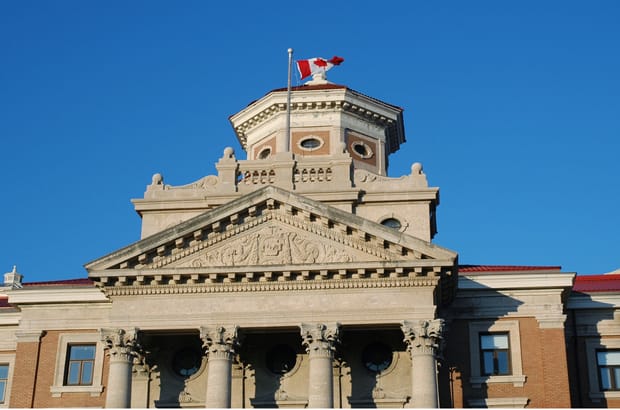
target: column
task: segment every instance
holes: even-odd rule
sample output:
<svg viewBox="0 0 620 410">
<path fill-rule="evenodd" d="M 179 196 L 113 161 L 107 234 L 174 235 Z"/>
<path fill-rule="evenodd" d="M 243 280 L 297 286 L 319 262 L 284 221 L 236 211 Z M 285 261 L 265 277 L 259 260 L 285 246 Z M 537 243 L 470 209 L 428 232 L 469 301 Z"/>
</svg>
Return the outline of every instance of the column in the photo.
<svg viewBox="0 0 620 410">
<path fill-rule="evenodd" d="M 133 329 L 126 331 L 123 329 L 100 329 L 101 337 L 110 358 L 105 408 L 129 408 L 131 404 L 131 382 L 133 361 L 137 351 L 141 349 L 137 341 L 137 329 Z"/>
<path fill-rule="evenodd" d="M 202 340 L 208 356 L 207 367 L 208 374 L 207 378 L 206 399 L 205 407 L 209 408 L 231 408 L 231 401 L 232 363 L 238 341 L 238 326 L 201 327 L 200 331 Z"/>
<path fill-rule="evenodd" d="M 404 321 L 401 326 L 411 357 L 412 363 L 412 407 L 417 408 L 438 408 L 437 365 L 437 356 L 442 338 L 443 322 L 442 318 L 437 320 Z"/>
<path fill-rule="evenodd" d="M 335 348 L 338 338 L 339 324 L 326 325 L 324 324 L 301 324 L 301 330 L 302 342 L 309 356 L 308 408 L 333 408 L 333 361 Z"/>
</svg>

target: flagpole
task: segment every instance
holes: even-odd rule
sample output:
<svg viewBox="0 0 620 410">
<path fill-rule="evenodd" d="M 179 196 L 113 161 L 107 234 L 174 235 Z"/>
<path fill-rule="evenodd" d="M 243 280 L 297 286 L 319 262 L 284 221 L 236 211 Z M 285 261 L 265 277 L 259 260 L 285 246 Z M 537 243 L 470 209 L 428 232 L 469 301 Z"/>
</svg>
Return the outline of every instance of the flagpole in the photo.
<svg viewBox="0 0 620 410">
<path fill-rule="evenodd" d="M 292 65 L 292 59 L 293 49 L 288 47 L 288 54 L 289 58 L 288 65 L 288 74 L 287 97 L 287 104 L 286 125 L 286 129 L 285 143 L 284 145 L 286 153 L 290 150 L 290 146 L 291 132 L 290 128 L 291 118 L 291 87 Z"/>
</svg>

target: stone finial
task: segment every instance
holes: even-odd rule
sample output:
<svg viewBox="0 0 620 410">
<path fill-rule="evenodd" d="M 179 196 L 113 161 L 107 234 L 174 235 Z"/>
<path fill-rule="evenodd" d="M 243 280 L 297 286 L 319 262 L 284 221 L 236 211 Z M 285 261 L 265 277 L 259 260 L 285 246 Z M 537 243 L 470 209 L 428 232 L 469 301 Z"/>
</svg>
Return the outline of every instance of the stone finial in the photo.
<svg viewBox="0 0 620 410">
<path fill-rule="evenodd" d="M 164 181 L 163 178 L 163 176 L 159 173 L 154 173 L 152 177 L 152 185 L 162 185 Z"/>
<path fill-rule="evenodd" d="M 4 284 L 5 286 L 9 286 L 13 288 L 22 288 L 22 283 L 23 275 L 19 274 L 16 269 L 16 267 L 14 264 L 12 271 L 4 274 Z"/>
<path fill-rule="evenodd" d="M 416 162 L 412 164 L 411 169 L 411 174 L 414 175 L 424 175 L 423 171 L 423 167 L 421 163 L 417 162 Z"/>
<path fill-rule="evenodd" d="M 226 147 L 223 152 L 223 156 L 222 159 L 235 159 L 235 155 L 234 150 L 232 147 Z"/>
</svg>

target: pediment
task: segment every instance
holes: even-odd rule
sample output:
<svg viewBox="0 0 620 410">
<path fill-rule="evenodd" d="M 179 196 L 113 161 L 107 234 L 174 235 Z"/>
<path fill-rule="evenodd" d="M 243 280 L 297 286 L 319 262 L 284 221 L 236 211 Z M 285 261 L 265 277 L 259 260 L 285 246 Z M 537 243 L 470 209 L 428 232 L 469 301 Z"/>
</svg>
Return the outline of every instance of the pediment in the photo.
<svg viewBox="0 0 620 410">
<path fill-rule="evenodd" d="M 390 267 L 409 266 L 421 273 L 423 269 L 455 265 L 456 253 L 349 213 L 276 187 L 269 186 L 179 224 L 94 261 L 86 265 L 90 277 L 96 281 L 100 278 L 155 275 L 159 272 L 166 272 L 174 277 L 187 272 L 210 275 L 227 272 L 288 271 L 326 268 L 344 271 L 371 265 L 380 271 Z"/>
</svg>

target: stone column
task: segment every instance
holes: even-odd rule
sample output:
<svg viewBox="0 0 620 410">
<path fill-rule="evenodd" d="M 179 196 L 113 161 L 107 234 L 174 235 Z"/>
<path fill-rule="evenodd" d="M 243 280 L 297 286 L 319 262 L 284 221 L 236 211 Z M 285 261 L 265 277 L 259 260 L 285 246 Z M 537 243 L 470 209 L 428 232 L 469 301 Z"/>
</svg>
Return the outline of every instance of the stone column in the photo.
<svg viewBox="0 0 620 410">
<path fill-rule="evenodd" d="M 105 408 L 129 408 L 131 405 L 131 392 L 132 370 L 133 361 L 137 351 L 141 349 L 137 341 L 137 329 L 133 329 L 126 331 L 123 329 L 100 329 L 101 339 L 104 343 L 108 354 L 110 358 Z"/>
<path fill-rule="evenodd" d="M 235 348 L 238 342 L 238 326 L 201 327 L 201 338 L 208 355 L 207 368 L 208 374 L 207 378 L 206 397 L 205 407 L 210 408 L 231 408 L 231 403 L 232 363 L 235 352 Z"/>
<path fill-rule="evenodd" d="M 417 408 L 438 408 L 437 362 L 436 358 L 438 353 L 442 337 L 443 323 L 442 319 L 435 320 L 403 321 L 401 328 L 404 334 L 404 341 L 408 344 L 408 349 L 411 355 L 412 365 L 412 407 Z"/>
<path fill-rule="evenodd" d="M 339 324 L 330 325 L 320 324 L 301 324 L 301 330 L 302 342 L 309 356 L 308 408 L 333 408 L 333 361 L 335 346 L 338 340 Z"/>
</svg>

